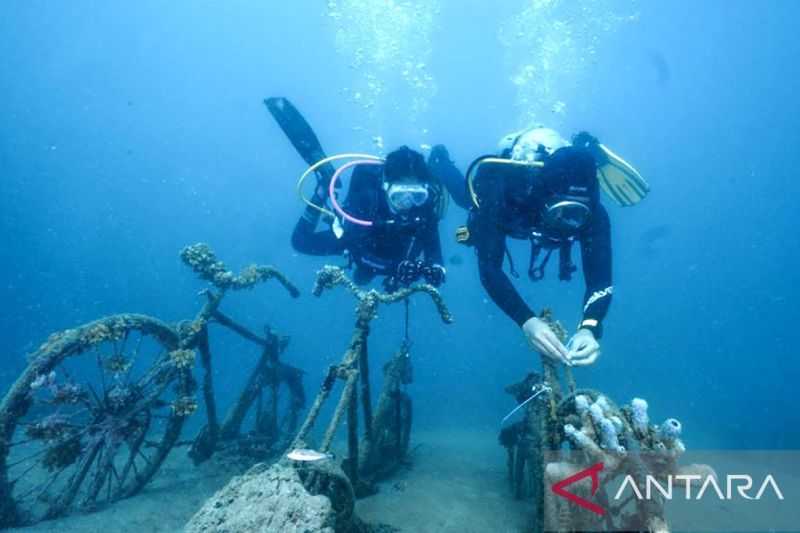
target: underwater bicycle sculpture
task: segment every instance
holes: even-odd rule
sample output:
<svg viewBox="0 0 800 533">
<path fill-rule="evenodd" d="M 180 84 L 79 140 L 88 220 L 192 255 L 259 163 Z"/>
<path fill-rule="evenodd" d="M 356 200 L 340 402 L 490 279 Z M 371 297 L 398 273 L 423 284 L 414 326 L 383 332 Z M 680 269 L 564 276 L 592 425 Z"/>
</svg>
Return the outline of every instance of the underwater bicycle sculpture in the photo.
<svg viewBox="0 0 800 533">
<path fill-rule="evenodd" d="M 329 368 L 320 390 L 289 450 L 303 450 L 323 405 L 331 393 L 337 380 L 342 379 L 344 383 L 338 403 L 317 450 L 324 454 L 328 453 L 338 427 L 346 411 L 348 456 L 341 464 L 352 488 L 346 491 L 354 497 L 375 493 L 374 482 L 389 474 L 405 461 L 410 439 L 412 412 L 412 400 L 402 387 L 410 382 L 411 371 L 408 339 L 404 340 L 400 348 L 384 367 L 384 382 L 374 415 L 371 400 L 368 352 L 368 341 L 371 321 L 377 316 L 378 305 L 404 302 L 407 306 L 410 297 L 417 292 L 430 295 L 443 322 L 447 324 L 452 323 L 452 317 L 438 290 L 429 284 L 416 284 L 387 294 L 373 290 L 365 291 L 357 287 L 339 267 L 325 266 L 318 272 L 313 294 L 318 297 L 325 291 L 340 285 L 351 291 L 357 300 L 355 331 L 340 363 Z M 360 398 L 364 424 L 363 435 L 359 443 L 358 428 L 359 394 L 357 384 L 360 384 Z M 300 462 L 296 462 L 301 474 L 314 474 L 314 469 L 303 471 Z M 306 478 L 303 482 L 308 486 L 314 486 L 314 480 Z"/>
<path fill-rule="evenodd" d="M 647 401 L 634 398 L 630 405 L 620 407 L 597 390 L 577 388 L 570 366 L 557 365 L 552 359 L 542 356 L 543 377 L 532 372 L 521 382 L 505 388 L 520 404 L 508 417 L 523 406 L 526 414 L 522 420 L 502 429 L 499 440 L 506 449 L 509 480 L 516 498 L 533 497 L 536 504 L 534 531 L 642 531 L 668 533 L 669 529 L 665 516 L 664 499 L 655 494 L 652 498 L 640 499 L 632 495 L 620 501 L 612 501 L 606 488 L 616 480 L 630 479 L 638 487 L 645 487 L 647 478 L 663 480 L 672 475 L 692 475 L 699 479 L 716 476 L 712 468 L 701 464 L 678 466 L 678 459 L 686 449 L 681 439 L 681 423 L 671 417 L 658 426 L 650 424 Z M 566 331 L 546 309 L 540 317 L 548 323 L 563 343 L 567 339 Z M 579 506 L 556 491 L 555 486 L 569 482 L 569 492 L 586 501 L 586 507 Z M 562 385 L 558 367 L 562 367 L 567 390 Z M 571 476 L 581 477 L 582 483 L 572 482 Z M 602 470 L 603 484 L 595 485 Z M 600 503 L 591 511 L 592 502 Z"/>
<path fill-rule="evenodd" d="M 29 358 L 30 363 L 0 403 L 0 528 L 30 524 L 64 515 L 73 510 L 91 510 L 136 494 L 152 479 L 179 438 L 185 420 L 199 407 L 194 395 L 197 386 L 192 372 L 198 351 L 205 374 L 202 388 L 208 422 L 189 452 L 197 463 L 211 456 L 221 442 L 239 437 L 244 419 L 255 403 L 254 427 L 247 439 L 263 447 L 278 446 L 281 430 L 278 418 L 278 386 L 285 383 L 290 397 L 283 423 L 286 432 L 293 435 L 300 409 L 304 406 L 302 371 L 279 362 L 278 357 L 289 341 L 266 328 L 264 337 L 256 335 L 218 311 L 226 291 L 247 289 L 274 277 L 296 298 L 300 291 L 272 266 L 251 265 L 237 275 L 227 270 L 206 244 L 196 244 L 181 251 L 181 260 L 217 289 L 202 291 L 207 300 L 195 318 L 172 325 L 143 314 L 116 314 L 51 335 Z M 217 420 L 213 389 L 208 331 L 209 323 L 220 324 L 262 347 L 262 354 L 245 387 L 221 425 Z M 262 402 L 264 388 L 269 398 L 265 409 Z"/>
</svg>

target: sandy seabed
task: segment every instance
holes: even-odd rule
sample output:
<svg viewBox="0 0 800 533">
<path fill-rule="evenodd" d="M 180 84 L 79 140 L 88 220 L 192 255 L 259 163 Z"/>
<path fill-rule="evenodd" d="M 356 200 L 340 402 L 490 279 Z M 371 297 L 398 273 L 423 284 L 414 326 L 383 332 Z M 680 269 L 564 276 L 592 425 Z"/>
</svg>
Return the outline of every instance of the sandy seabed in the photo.
<svg viewBox="0 0 800 533">
<path fill-rule="evenodd" d="M 497 433 L 487 430 L 442 429 L 416 432 L 413 436 L 413 467 L 401 470 L 379 485 L 380 493 L 357 501 L 357 513 L 366 522 L 380 522 L 412 532 L 510 533 L 523 531 L 532 518 L 533 505 L 514 500 L 511 496 L 505 468 L 505 451 L 497 442 Z M 95 532 L 109 533 L 178 532 L 210 496 L 242 470 L 213 461 L 195 468 L 182 449 L 176 449 L 150 484 L 138 495 L 91 514 L 78 514 L 11 531 L 33 533 L 56 532 L 60 533 Z"/>
<path fill-rule="evenodd" d="M 415 432 L 412 439 L 413 467 L 401 469 L 390 478 L 380 483 L 378 494 L 357 501 L 357 513 L 364 521 L 391 525 L 411 533 L 518 533 L 531 531 L 534 509 L 532 503 L 513 499 L 507 478 L 505 450 L 497 443 L 497 431 L 488 427 L 424 430 Z M 186 448 L 175 449 L 158 474 L 141 494 L 94 513 L 78 514 L 11 531 L 33 533 L 118 533 L 179 532 L 204 502 L 234 476 L 246 470 L 245 466 L 213 460 L 198 467 L 194 467 L 186 455 Z M 774 503 L 777 507 L 772 510 L 712 501 L 705 507 L 684 509 L 676 530 L 691 530 L 685 525 L 705 523 L 709 513 L 714 513 L 717 526 L 712 531 L 799 531 L 798 527 L 765 527 L 784 511 L 782 504 L 797 506 L 793 497 L 800 493 L 800 478 L 792 476 L 780 478 L 788 500 Z M 718 465 L 724 470 L 745 471 L 748 465 Z M 344 451 L 344 442 L 339 443 L 333 451 Z"/>
</svg>

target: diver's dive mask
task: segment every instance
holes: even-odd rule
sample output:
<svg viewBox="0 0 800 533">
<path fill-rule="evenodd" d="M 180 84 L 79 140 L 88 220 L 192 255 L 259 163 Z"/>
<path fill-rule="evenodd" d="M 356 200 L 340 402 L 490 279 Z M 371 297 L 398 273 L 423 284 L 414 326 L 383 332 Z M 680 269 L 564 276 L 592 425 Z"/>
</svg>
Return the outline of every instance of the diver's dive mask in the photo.
<svg viewBox="0 0 800 533">
<path fill-rule="evenodd" d="M 395 211 L 406 211 L 415 207 L 419 207 L 425 204 L 429 197 L 429 191 L 427 185 L 419 182 L 396 182 L 394 183 L 385 183 L 384 187 L 390 207 Z"/>
<path fill-rule="evenodd" d="M 591 217 L 591 210 L 589 206 L 589 198 L 574 196 L 556 196 L 545 204 L 542 214 L 542 223 L 547 232 L 553 234 L 560 236 L 573 236 L 580 232 L 588 223 Z"/>
</svg>

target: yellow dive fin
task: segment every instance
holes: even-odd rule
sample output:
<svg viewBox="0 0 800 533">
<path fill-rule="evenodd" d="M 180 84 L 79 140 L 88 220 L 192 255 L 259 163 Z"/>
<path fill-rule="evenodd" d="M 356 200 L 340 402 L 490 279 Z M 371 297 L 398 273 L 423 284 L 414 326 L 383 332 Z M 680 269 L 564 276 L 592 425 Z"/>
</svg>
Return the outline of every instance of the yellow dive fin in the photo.
<svg viewBox="0 0 800 533">
<path fill-rule="evenodd" d="M 597 177 L 603 191 L 613 200 L 621 206 L 631 206 L 635 205 L 645 198 L 650 190 L 650 186 L 635 168 L 602 144 L 598 144 L 605 156 L 603 161 L 598 163 Z"/>
</svg>

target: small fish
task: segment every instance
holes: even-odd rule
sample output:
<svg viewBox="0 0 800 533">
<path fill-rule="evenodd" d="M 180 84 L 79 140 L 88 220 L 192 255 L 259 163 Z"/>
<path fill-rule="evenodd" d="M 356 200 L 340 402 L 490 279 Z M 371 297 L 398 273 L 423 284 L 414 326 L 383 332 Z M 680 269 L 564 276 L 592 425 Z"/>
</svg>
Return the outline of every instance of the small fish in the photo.
<svg viewBox="0 0 800 533">
<path fill-rule="evenodd" d="M 449 263 L 453 265 L 460 265 L 464 263 L 462 256 L 458 254 L 455 254 L 449 257 Z"/>
<path fill-rule="evenodd" d="M 333 458 L 333 454 L 321 452 L 311 449 L 295 449 L 286 454 L 290 460 L 306 462 L 312 462 L 329 459 Z"/>
<path fill-rule="evenodd" d="M 664 55 L 659 50 L 650 50 L 646 53 L 648 61 L 654 70 L 656 77 L 656 84 L 663 86 L 668 84 L 671 78 L 671 72 L 670 67 Z"/>
<path fill-rule="evenodd" d="M 565 115 L 567 105 L 565 102 L 561 101 L 556 101 L 551 107 L 551 111 L 555 114 Z"/>
<path fill-rule="evenodd" d="M 671 236 L 672 229 L 669 225 L 663 224 L 648 229 L 640 236 L 638 246 L 640 254 L 647 258 L 651 258 L 655 256 L 663 246 L 663 242 Z"/>
</svg>

